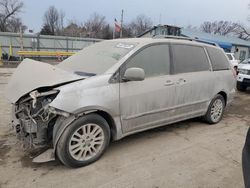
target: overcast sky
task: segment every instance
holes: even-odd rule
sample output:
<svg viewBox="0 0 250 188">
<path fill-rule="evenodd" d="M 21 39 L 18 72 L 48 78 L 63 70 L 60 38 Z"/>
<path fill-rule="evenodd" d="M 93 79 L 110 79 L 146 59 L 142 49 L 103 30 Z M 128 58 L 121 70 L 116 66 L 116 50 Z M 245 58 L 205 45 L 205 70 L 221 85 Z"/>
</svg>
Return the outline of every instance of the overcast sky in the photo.
<svg viewBox="0 0 250 188">
<path fill-rule="evenodd" d="M 124 9 L 124 21 L 129 22 L 139 14 L 144 14 L 151 18 L 154 24 L 159 24 L 161 19 L 161 24 L 172 24 L 180 26 L 186 26 L 190 24 L 194 26 L 199 26 L 203 21 L 226 20 L 238 22 L 247 23 L 247 18 L 250 14 L 250 9 L 248 9 L 249 0 L 23 0 L 24 4 L 25 4 L 23 12 L 21 16 L 25 25 L 27 25 L 29 29 L 34 29 L 34 32 L 39 32 L 43 21 L 43 17 L 44 13 L 49 6 L 54 5 L 59 10 L 63 10 L 66 15 L 65 19 L 66 25 L 69 20 L 75 20 L 81 23 L 88 19 L 91 14 L 95 12 L 104 15 L 109 23 L 112 23 L 114 18 L 120 19 L 121 10 Z"/>
</svg>

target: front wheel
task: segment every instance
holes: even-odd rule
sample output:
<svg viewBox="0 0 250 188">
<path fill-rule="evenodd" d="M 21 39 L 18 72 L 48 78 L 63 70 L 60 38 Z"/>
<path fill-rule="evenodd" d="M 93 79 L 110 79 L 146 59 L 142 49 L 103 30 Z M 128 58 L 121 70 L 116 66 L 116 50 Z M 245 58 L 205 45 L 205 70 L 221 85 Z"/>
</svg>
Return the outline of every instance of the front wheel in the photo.
<svg viewBox="0 0 250 188">
<path fill-rule="evenodd" d="M 99 159 L 104 152 L 107 147 L 108 147 L 110 139 L 110 131 L 109 126 L 106 120 L 100 116 L 96 114 L 90 114 L 82 117 L 78 119 L 68 126 L 60 138 L 57 145 L 56 151 L 57 155 L 61 162 L 67 166 L 72 167 L 82 167 L 94 162 Z"/>
<path fill-rule="evenodd" d="M 209 123 L 210 124 L 215 124 L 219 122 L 222 118 L 224 113 L 225 105 L 225 100 L 223 96 L 219 94 L 217 94 L 213 99 L 210 104 L 207 111 L 206 115 L 204 117 L 205 121 Z"/>
</svg>

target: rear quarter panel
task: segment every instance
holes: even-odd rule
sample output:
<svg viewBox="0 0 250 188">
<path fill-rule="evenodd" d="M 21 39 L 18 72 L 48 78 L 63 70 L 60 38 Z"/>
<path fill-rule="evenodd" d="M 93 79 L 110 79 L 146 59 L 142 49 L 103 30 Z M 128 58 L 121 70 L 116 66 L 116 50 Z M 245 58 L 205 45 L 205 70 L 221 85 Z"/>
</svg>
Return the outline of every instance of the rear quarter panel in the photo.
<svg viewBox="0 0 250 188">
<path fill-rule="evenodd" d="M 214 71 L 216 78 L 216 83 L 214 87 L 215 87 L 215 95 L 220 92 L 225 92 L 227 95 L 227 104 L 231 103 L 234 97 L 236 85 L 236 79 L 233 74 L 232 70 L 223 70 L 221 71 Z"/>
</svg>

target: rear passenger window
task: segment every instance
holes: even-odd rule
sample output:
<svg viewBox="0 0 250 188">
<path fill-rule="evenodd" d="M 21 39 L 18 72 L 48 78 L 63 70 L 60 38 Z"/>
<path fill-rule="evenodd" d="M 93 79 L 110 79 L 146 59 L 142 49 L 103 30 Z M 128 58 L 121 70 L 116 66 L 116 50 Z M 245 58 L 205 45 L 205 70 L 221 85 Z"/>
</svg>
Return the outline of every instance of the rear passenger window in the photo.
<svg viewBox="0 0 250 188">
<path fill-rule="evenodd" d="M 136 67 L 144 69 L 145 73 L 145 77 L 149 77 L 162 75 L 166 75 L 170 73 L 170 65 L 169 46 L 167 45 L 155 45 L 146 48 L 141 51 L 137 54 L 130 60 L 126 66 L 126 68 Z"/>
<path fill-rule="evenodd" d="M 174 65 L 174 74 L 191 72 L 206 71 L 210 69 L 210 67 L 209 62 L 207 56 L 203 47 L 187 45 L 182 45 L 177 44 L 173 45 Z"/>
<path fill-rule="evenodd" d="M 228 70 L 229 68 L 229 64 L 228 60 L 225 55 L 223 51 L 219 49 L 208 47 L 206 47 L 212 64 L 212 67 L 214 71 L 223 70 Z"/>
</svg>

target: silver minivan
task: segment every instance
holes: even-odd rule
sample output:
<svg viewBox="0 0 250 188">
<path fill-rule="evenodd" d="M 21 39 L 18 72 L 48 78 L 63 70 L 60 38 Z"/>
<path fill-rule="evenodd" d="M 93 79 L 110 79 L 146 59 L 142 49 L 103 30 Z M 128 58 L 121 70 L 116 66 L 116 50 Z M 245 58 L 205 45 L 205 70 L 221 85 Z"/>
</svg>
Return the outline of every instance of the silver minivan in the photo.
<svg viewBox="0 0 250 188">
<path fill-rule="evenodd" d="M 208 44 L 178 38 L 166 39 L 143 39 L 136 38 L 132 39 L 125 39 L 109 40 L 94 44 L 86 48 L 55 66 L 29 59 L 25 59 L 16 70 L 9 82 L 7 88 L 6 95 L 13 105 L 13 124 L 18 137 L 31 148 L 44 147 L 48 149 L 32 160 L 36 162 L 43 162 L 57 158 L 64 164 L 71 167 L 78 167 L 87 165 L 99 159 L 112 140 L 117 140 L 131 134 L 161 126 L 196 117 L 201 117 L 210 124 L 218 123 L 222 118 L 225 106 L 232 101 L 235 91 L 235 79 L 227 58 L 222 49 Z"/>
</svg>

